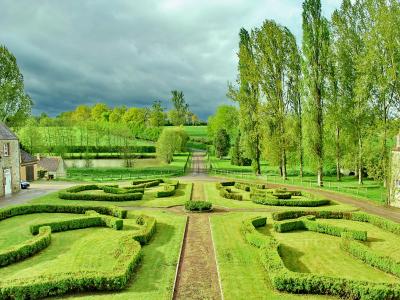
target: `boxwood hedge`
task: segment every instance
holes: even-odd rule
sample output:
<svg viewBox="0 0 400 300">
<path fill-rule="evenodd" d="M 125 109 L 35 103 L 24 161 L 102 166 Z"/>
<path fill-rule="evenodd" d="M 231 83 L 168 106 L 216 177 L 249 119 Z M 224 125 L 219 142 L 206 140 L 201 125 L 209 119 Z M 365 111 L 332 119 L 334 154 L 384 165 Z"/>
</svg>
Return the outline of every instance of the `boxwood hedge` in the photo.
<svg viewBox="0 0 400 300">
<path fill-rule="evenodd" d="M 281 244 L 273 237 L 263 235 L 257 231 L 248 229 L 251 223 L 247 222 L 243 222 L 242 227 L 242 232 L 244 232 L 247 242 L 260 249 L 261 260 L 268 273 L 273 286 L 278 290 L 291 293 L 296 293 L 330 295 L 353 299 L 400 299 L 400 288 L 398 284 L 378 283 L 368 281 L 352 280 L 344 278 L 307 273 L 299 273 L 288 270 L 281 259 L 280 252 Z"/>
<path fill-rule="evenodd" d="M 125 288 L 131 279 L 135 268 L 141 257 L 141 248 L 140 243 L 145 244 L 150 240 L 156 229 L 156 220 L 151 217 L 143 216 L 145 223 L 142 229 L 137 232 L 132 236 L 131 234 L 125 234 L 119 241 L 119 245 L 117 262 L 112 270 L 107 272 L 95 271 L 84 271 L 64 273 L 57 273 L 49 275 L 44 275 L 21 279 L 4 280 L 0 280 L 0 299 L 35 299 L 44 297 L 61 295 L 70 292 L 97 291 L 116 291 Z"/>
<path fill-rule="evenodd" d="M 189 211 L 200 211 L 198 212 L 205 211 L 210 211 L 212 207 L 212 203 L 207 201 L 188 201 L 186 202 L 185 203 L 185 209 Z"/>
<path fill-rule="evenodd" d="M 103 190 L 104 188 L 110 191 L 110 188 L 115 188 L 118 186 L 105 186 L 97 185 L 91 184 L 93 185 L 83 185 L 75 186 L 59 192 L 58 196 L 62 199 L 67 200 L 77 200 L 100 201 L 130 201 L 141 200 L 143 197 L 143 193 L 139 192 L 133 192 L 118 194 L 112 194 L 108 193 L 100 194 L 93 194 L 79 193 L 87 190 Z"/>
</svg>

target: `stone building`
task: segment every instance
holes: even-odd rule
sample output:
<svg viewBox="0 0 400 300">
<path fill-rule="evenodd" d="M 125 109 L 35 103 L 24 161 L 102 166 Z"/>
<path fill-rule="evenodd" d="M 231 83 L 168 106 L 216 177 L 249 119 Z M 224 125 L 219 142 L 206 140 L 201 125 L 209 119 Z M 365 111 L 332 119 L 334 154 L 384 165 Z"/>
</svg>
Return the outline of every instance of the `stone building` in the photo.
<svg viewBox="0 0 400 300">
<path fill-rule="evenodd" d="M 38 168 L 38 159 L 27 152 L 23 150 L 20 150 L 21 154 L 21 156 L 20 177 L 22 181 L 26 181 L 30 182 L 36 180 L 38 176 L 37 174 Z"/>
<path fill-rule="evenodd" d="M 0 179 L 1 183 L 0 188 L 0 196 L 8 195 L 20 190 L 20 152 L 19 141 L 15 134 L 4 124 L 0 122 L 0 164 L 1 170 Z"/>
<path fill-rule="evenodd" d="M 40 157 L 38 164 L 38 171 L 42 171 L 46 174 L 44 175 L 46 179 L 53 179 L 66 176 L 66 167 L 64 161 L 61 157 Z"/>
</svg>

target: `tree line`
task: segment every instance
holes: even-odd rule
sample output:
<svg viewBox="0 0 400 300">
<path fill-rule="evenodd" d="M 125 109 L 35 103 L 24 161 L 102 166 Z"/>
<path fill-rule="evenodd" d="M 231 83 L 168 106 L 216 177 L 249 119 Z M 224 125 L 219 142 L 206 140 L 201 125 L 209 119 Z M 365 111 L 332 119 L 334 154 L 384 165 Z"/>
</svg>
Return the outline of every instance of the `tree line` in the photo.
<svg viewBox="0 0 400 300">
<path fill-rule="evenodd" d="M 260 162 L 262 158 L 279 167 L 280 175 L 286 179 L 288 162 L 296 167 L 298 175 L 304 176 L 305 166 L 313 167 L 317 176 L 318 185 L 322 187 L 324 173 L 333 171 L 339 181 L 343 169 L 353 170 L 361 185 L 365 175 L 388 184 L 390 152 L 393 146 L 393 138 L 398 132 L 399 125 L 398 118 L 400 99 L 400 3 L 395 0 L 344 0 L 329 19 L 323 16 L 320 0 L 304 0 L 303 5 L 302 44 L 300 48 L 295 37 L 288 28 L 272 20 L 266 20 L 260 27 L 249 30 L 242 28 L 239 33 L 238 72 L 236 83 L 228 86 L 228 96 L 238 104 L 238 108 L 230 106 L 220 107 L 214 116 L 209 119 L 209 130 L 211 137 L 216 138 L 218 129 L 226 131 L 234 152 L 242 151 L 244 156 L 250 160 L 256 174 L 261 174 Z M 239 128 L 224 126 L 225 122 L 239 124 Z M 218 132 L 217 144 L 226 138 Z"/>
</svg>

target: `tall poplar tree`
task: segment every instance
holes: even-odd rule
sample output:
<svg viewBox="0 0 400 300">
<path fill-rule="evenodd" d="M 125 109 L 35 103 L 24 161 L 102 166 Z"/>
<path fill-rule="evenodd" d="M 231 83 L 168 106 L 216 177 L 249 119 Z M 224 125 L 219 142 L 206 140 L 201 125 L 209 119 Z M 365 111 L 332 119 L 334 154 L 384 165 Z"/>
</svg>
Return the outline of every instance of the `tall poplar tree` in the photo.
<svg viewBox="0 0 400 300">
<path fill-rule="evenodd" d="M 254 54 L 262 96 L 267 119 L 262 122 L 269 122 L 269 132 L 270 136 L 269 141 L 277 141 L 277 148 L 279 152 L 280 169 L 282 177 L 286 180 L 287 176 L 286 166 L 287 162 L 287 148 L 288 142 L 286 125 L 289 113 L 293 111 L 294 103 L 298 101 L 297 97 L 299 84 L 300 57 L 294 35 L 285 27 L 279 25 L 273 21 L 267 20 L 260 29 L 253 30 L 252 34 L 254 42 Z"/>
<path fill-rule="evenodd" d="M 329 32 L 328 21 L 322 15 L 320 0 L 305 0 L 303 4 L 303 38 L 304 70 L 305 82 L 309 104 L 311 127 L 308 133 L 310 137 L 312 151 L 315 156 L 317 164 L 317 181 L 319 186 L 323 186 L 323 165 L 324 161 L 323 157 L 324 153 L 323 142 L 324 144 L 323 120 L 324 102 L 327 71 L 327 60 L 329 44 Z"/>
<path fill-rule="evenodd" d="M 260 162 L 261 156 L 261 141 L 260 118 L 260 100 L 259 81 L 254 58 L 254 47 L 252 41 L 248 32 L 242 28 L 239 34 L 239 51 L 238 55 L 239 59 L 238 69 L 239 73 L 238 80 L 238 89 L 236 89 L 231 86 L 229 87 L 228 96 L 239 103 L 240 127 L 242 134 L 241 138 L 244 142 L 246 153 L 252 161 L 252 165 L 257 176 L 261 174 L 261 166 Z"/>
</svg>

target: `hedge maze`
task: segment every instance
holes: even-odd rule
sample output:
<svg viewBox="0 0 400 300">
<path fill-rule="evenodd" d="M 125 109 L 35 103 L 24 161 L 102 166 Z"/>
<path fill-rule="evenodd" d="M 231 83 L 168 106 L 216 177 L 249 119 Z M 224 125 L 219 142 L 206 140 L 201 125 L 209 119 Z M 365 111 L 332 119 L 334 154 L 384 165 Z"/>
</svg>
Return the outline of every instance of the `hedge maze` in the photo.
<svg viewBox="0 0 400 300">
<path fill-rule="evenodd" d="M 59 192 L 59 198 L 66 200 L 76 200 L 99 201 L 108 201 L 117 202 L 142 200 L 145 193 L 151 194 L 155 198 L 169 197 L 174 195 L 179 186 L 179 180 L 155 179 L 150 179 L 146 180 L 137 180 L 133 181 L 131 186 L 125 186 L 121 187 L 117 185 L 100 185 L 96 184 L 80 185 L 69 188 Z"/>
<path fill-rule="evenodd" d="M 275 206 L 311 207 L 317 207 L 331 204 L 330 200 L 320 198 L 312 194 L 300 191 L 292 191 L 284 189 L 273 189 L 269 188 L 264 184 L 245 183 L 230 181 L 228 182 L 222 182 L 216 183 L 216 186 L 219 191 L 220 196 L 229 199 L 240 201 L 247 199 L 251 200 L 254 203 L 262 205 Z"/>
<path fill-rule="evenodd" d="M 241 225 L 242 234 L 248 243 L 259 249 L 261 260 L 275 289 L 285 292 L 292 293 L 329 295 L 352 299 L 400 299 L 400 286 L 395 283 L 378 280 L 371 281 L 352 279 L 313 273 L 296 272 L 289 269 L 283 260 L 282 255 L 283 246 L 272 232 L 264 233 L 258 229 L 267 225 L 267 217 L 252 217 L 244 220 Z M 337 237 L 340 248 L 356 260 L 389 274 L 400 277 L 400 263 L 392 257 L 375 251 L 368 246 L 368 230 L 353 229 L 350 222 L 348 227 L 337 226 L 318 221 L 325 219 L 339 219 L 364 223 L 369 223 L 385 231 L 398 235 L 400 234 L 400 224 L 388 220 L 380 217 L 361 212 L 299 211 L 285 211 L 272 213 L 272 231 L 278 233 L 293 232 L 306 230 Z"/>
<path fill-rule="evenodd" d="M 139 263 L 141 256 L 141 247 L 149 242 L 156 229 L 156 219 L 145 215 L 129 218 L 126 210 L 113 206 L 71 205 L 34 204 L 14 206 L 0 209 L 0 223 L 15 217 L 24 217 L 28 215 L 37 216 L 37 214 L 56 214 L 61 217 L 48 222 L 44 216 L 43 221 L 30 224 L 29 228 L 32 238 L 0 250 L 0 271 L 11 266 L 19 267 L 19 263 L 32 259 L 38 256 L 45 257 L 47 248 L 52 248 L 52 234 L 61 232 L 98 227 L 104 227 L 120 232 L 115 238 L 116 249 L 113 250 L 115 254 L 112 268 L 108 270 L 79 268 L 75 271 L 65 271 L 54 266 L 54 270 L 50 270 L 38 276 L 24 276 L 20 278 L 7 278 L 7 276 L 0 276 L 0 299 L 34 299 L 73 292 L 92 291 L 116 291 L 125 288 L 135 271 L 135 266 Z M 129 222 L 129 228 L 122 231 L 125 222 Z M 63 255 L 64 250 L 60 249 L 59 255 Z M 99 247 L 99 259 L 102 254 Z M 89 244 L 85 247 L 94 247 Z"/>
</svg>

